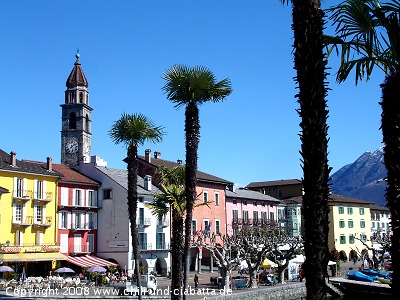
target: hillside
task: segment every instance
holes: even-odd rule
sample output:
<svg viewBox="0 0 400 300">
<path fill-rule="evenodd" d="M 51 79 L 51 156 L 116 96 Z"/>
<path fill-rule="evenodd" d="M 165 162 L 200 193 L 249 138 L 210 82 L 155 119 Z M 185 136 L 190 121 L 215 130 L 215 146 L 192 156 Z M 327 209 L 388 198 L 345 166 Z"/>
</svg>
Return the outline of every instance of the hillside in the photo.
<svg viewBox="0 0 400 300">
<path fill-rule="evenodd" d="M 384 195 L 386 186 L 386 182 L 383 180 L 386 175 L 386 169 L 383 163 L 383 149 L 381 148 L 373 152 L 369 151 L 361 155 L 356 161 L 341 168 L 331 176 L 332 190 L 333 193 L 350 197 L 371 201 L 380 206 L 384 206 L 386 202 Z"/>
</svg>

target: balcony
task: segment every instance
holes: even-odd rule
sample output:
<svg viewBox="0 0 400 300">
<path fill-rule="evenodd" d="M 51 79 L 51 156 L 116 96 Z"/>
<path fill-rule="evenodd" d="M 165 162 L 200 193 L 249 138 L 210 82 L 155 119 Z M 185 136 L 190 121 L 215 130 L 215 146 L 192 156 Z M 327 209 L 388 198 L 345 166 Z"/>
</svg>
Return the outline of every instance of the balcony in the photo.
<svg viewBox="0 0 400 300">
<path fill-rule="evenodd" d="M 37 203 L 47 203 L 52 201 L 53 199 L 53 192 L 46 192 L 38 191 L 34 193 L 33 194 L 33 201 Z"/>
<path fill-rule="evenodd" d="M 161 219 L 160 221 L 160 218 L 157 222 L 157 227 L 160 228 L 164 228 L 169 226 L 169 219 L 164 219 L 165 218 Z"/>
<path fill-rule="evenodd" d="M 138 248 L 139 246 L 139 251 L 152 250 L 152 243 L 139 243 Z"/>
<path fill-rule="evenodd" d="M 143 227 L 147 227 L 151 225 L 151 218 L 139 218 L 137 221 L 137 223 L 138 227 L 143 228 Z"/>
<path fill-rule="evenodd" d="M 169 250 L 170 248 L 170 244 L 168 243 L 156 243 L 156 250 Z"/>
<path fill-rule="evenodd" d="M 13 195 L 14 202 L 15 201 L 23 202 L 23 203 L 27 202 L 32 199 L 33 195 L 33 192 L 29 190 L 14 190 Z"/>
<path fill-rule="evenodd" d="M 46 217 L 45 219 L 41 218 L 37 218 L 34 222 L 33 226 L 36 227 L 50 227 L 52 224 L 52 217 L 50 216 Z"/>
<path fill-rule="evenodd" d="M 94 252 L 94 245 L 81 245 L 77 244 L 79 245 L 72 245 L 68 246 L 68 252 L 71 254 L 87 254 L 93 252 Z"/>
<path fill-rule="evenodd" d="M 72 230 L 77 231 L 89 231 L 94 229 L 93 222 L 87 222 L 85 223 L 75 224 L 72 226 Z"/>
<path fill-rule="evenodd" d="M 33 224 L 33 216 L 20 217 L 18 218 L 14 216 L 13 217 L 12 225 L 15 227 L 27 227 Z"/>
</svg>

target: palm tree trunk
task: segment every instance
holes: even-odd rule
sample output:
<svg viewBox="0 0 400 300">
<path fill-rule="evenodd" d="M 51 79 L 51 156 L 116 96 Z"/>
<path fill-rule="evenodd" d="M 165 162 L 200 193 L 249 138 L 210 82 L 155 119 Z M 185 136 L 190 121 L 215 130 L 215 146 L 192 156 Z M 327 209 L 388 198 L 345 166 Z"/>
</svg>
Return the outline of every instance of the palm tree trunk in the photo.
<svg viewBox="0 0 400 300">
<path fill-rule="evenodd" d="M 171 278 L 171 289 L 173 292 L 170 299 L 177 300 L 182 299 L 182 295 L 180 292 L 182 288 L 183 278 L 183 236 L 184 228 L 183 217 L 175 210 L 177 209 L 172 209 L 172 238 L 171 251 L 172 255 Z"/>
<path fill-rule="evenodd" d="M 305 238 L 305 253 L 307 258 L 304 264 L 307 292 L 307 299 L 322 299 L 326 297 L 324 288 L 327 265 L 329 256 L 328 243 L 328 215 L 329 209 L 327 203 L 329 192 L 328 182 L 330 169 L 328 165 L 327 153 L 327 118 L 328 114 L 325 97 L 327 93 L 325 80 L 326 76 L 325 70 L 326 62 L 323 52 L 323 29 L 324 23 L 323 18 L 324 14 L 320 7 L 320 0 L 293 0 L 293 22 L 295 55 L 294 56 L 299 92 L 296 96 L 300 105 L 299 114 L 301 118 L 301 150 L 304 176 L 303 181 L 304 194 L 302 211 L 304 216 Z"/>
<path fill-rule="evenodd" d="M 382 98 L 381 105 L 382 109 L 381 120 L 382 124 L 381 127 L 383 136 L 384 148 L 384 162 L 387 169 L 387 187 L 385 196 L 387 201 L 387 205 L 390 210 L 391 216 L 391 228 L 392 232 L 391 243 L 391 251 L 393 271 L 392 291 L 393 295 L 400 295 L 400 139 L 399 141 L 400 133 L 400 91 L 399 93 L 400 78 L 400 74 L 394 74 L 386 77 L 385 82 L 381 85 L 382 91 Z"/>
<path fill-rule="evenodd" d="M 186 206 L 185 235 L 184 254 L 185 258 L 184 271 L 184 288 L 188 288 L 188 279 L 190 264 L 190 247 L 192 234 L 191 232 L 193 213 L 193 209 L 196 197 L 196 186 L 197 180 L 196 176 L 197 168 L 197 157 L 199 140 L 200 134 L 199 111 L 197 106 L 194 102 L 190 102 L 187 106 L 185 112 L 185 124 L 186 146 L 186 184 L 185 191 L 187 204 Z M 185 295 L 183 295 L 183 299 L 185 299 Z"/>
<path fill-rule="evenodd" d="M 141 286 L 140 272 L 139 267 L 139 252 L 138 241 L 137 218 L 137 203 L 138 199 L 137 188 L 138 168 L 137 159 L 137 147 L 131 143 L 128 147 L 128 166 L 127 164 L 128 172 L 128 209 L 130 221 L 131 229 L 132 243 L 132 247 L 134 256 L 135 266 L 135 272 L 137 283 L 138 290 L 139 294 L 138 296 L 140 300 L 142 299 Z"/>
</svg>

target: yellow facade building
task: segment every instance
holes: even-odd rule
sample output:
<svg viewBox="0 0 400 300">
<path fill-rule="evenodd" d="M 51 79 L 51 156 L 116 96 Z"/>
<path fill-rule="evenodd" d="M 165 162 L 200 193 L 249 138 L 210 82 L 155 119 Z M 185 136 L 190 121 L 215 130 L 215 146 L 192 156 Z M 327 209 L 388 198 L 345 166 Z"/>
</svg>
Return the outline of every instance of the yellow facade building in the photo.
<svg viewBox="0 0 400 300">
<path fill-rule="evenodd" d="M 328 202 L 330 208 L 329 219 L 329 238 L 328 243 L 330 252 L 335 249 L 339 252 L 341 260 L 352 260 L 356 257 L 359 258 L 362 253 L 366 251 L 366 246 L 359 240 L 363 240 L 370 247 L 371 228 L 370 219 L 371 218 L 370 207 L 373 203 L 358 199 L 332 194 Z"/>
<path fill-rule="evenodd" d="M 23 275 L 47 276 L 55 266 L 57 260 L 66 260 L 65 256 L 60 253 L 60 248 L 57 243 L 57 182 L 62 175 L 53 170 L 51 157 L 47 159 L 47 163 L 34 162 L 16 159 L 16 153 L 12 152 L 9 154 L 0 149 L 0 250 L 0 261 L 14 268 L 15 272 Z"/>
</svg>

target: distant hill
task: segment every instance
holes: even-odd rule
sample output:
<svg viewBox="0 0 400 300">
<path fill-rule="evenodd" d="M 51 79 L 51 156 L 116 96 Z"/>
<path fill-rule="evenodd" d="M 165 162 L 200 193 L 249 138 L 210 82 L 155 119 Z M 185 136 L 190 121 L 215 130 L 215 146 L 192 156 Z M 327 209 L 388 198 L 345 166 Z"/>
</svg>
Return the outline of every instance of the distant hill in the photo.
<svg viewBox="0 0 400 300">
<path fill-rule="evenodd" d="M 369 201 L 374 202 L 376 205 L 385 206 L 386 202 L 384 195 L 386 187 L 386 182 L 383 180 L 386 176 L 386 169 L 383 163 L 383 149 L 381 148 L 373 152 L 369 151 L 361 155 L 356 161 L 341 168 L 331 176 L 332 180 L 332 192 L 337 194 Z"/>
</svg>

